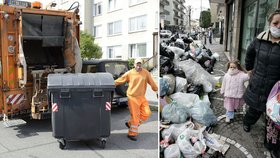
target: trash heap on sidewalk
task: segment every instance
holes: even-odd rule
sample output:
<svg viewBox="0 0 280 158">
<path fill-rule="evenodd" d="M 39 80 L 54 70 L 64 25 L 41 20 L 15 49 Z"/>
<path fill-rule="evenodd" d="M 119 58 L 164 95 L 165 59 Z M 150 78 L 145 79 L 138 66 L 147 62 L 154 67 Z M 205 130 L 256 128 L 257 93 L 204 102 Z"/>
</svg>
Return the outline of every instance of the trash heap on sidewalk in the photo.
<svg viewBox="0 0 280 158">
<path fill-rule="evenodd" d="M 172 35 L 167 41 L 160 42 L 160 116 L 161 120 L 160 131 L 160 157 L 169 158 L 178 158 L 182 157 L 189 158 L 209 158 L 221 158 L 230 146 L 223 141 L 218 139 L 216 134 L 210 132 L 211 128 L 217 124 L 217 118 L 210 107 L 211 104 L 209 100 L 208 93 L 212 92 L 217 85 L 219 85 L 217 80 L 211 75 L 214 66 L 219 57 L 218 53 L 213 53 L 202 44 L 187 37 L 180 38 Z"/>
</svg>

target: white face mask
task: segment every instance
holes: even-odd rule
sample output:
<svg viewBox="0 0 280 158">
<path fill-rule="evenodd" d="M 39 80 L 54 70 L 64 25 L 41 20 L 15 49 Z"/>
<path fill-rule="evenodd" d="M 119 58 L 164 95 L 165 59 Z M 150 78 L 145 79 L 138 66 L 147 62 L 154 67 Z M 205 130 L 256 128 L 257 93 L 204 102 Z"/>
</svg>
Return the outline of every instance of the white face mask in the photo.
<svg viewBox="0 0 280 158">
<path fill-rule="evenodd" d="M 237 69 L 233 69 L 229 68 L 228 71 L 229 74 L 232 75 L 238 73 L 240 71 Z"/>
<path fill-rule="evenodd" d="M 276 27 L 270 26 L 270 32 L 272 36 L 276 38 L 280 38 L 280 29 L 279 29 Z"/>
</svg>

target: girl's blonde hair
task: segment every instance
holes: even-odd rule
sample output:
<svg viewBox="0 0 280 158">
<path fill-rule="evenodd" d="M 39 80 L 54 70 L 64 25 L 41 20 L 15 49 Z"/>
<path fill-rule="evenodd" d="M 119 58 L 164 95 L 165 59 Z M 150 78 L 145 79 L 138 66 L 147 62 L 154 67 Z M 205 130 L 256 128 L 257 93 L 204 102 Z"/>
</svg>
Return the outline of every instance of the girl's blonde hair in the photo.
<svg viewBox="0 0 280 158">
<path fill-rule="evenodd" d="M 232 63 L 236 65 L 238 70 L 242 71 L 246 71 L 245 70 L 241 65 L 239 61 L 240 60 L 236 60 L 232 61 L 229 61 L 226 65 L 226 70 L 228 70 L 230 66 L 231 62 Z"/>
</svg>

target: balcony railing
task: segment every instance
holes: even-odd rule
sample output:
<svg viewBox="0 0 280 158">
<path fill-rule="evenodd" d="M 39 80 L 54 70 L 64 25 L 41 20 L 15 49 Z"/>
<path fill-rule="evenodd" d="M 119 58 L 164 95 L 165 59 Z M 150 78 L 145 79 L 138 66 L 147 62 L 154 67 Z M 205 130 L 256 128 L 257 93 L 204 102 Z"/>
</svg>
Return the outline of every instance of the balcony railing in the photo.
<svg viewBox="0 0 280 158">
<path fill-rule="evenodd" d="M 169 6 L 168 5 L 170 4 L 168 0 L 160 0 L 160 4 L 163 5 Z"/>
</svg>

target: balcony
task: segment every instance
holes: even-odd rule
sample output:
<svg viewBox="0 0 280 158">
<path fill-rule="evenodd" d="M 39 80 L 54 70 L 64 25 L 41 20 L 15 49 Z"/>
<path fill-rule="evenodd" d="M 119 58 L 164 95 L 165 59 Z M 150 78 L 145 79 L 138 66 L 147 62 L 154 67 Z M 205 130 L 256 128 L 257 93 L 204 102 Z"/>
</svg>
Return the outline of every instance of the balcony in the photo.
<svg viewBox="0 0 280 158">
<path fill-rule="evenodd" d="M 170 12 L 169 11 L 164 9 L 161 13 L 160 11 L 160 15 L 170 15 Z"/>
<path fill-rule="evenodd" d="M 162 5 L 169 6 L 170 4 L 168 0 L 160 0 L 160 4 Z"/>
</svg>

